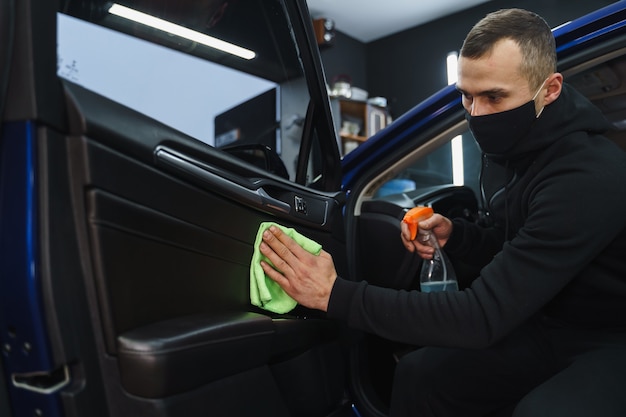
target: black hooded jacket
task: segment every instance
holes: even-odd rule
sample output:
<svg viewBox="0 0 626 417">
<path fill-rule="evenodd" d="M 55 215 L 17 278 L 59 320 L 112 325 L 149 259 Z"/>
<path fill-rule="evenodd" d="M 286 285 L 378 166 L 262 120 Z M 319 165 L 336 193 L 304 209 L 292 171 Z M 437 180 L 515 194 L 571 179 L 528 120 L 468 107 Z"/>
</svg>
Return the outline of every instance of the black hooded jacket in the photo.
<svg viewBox="0 0 626 417">
<path fill-rule="evenodd" d="M 328 310 L 329 317 L 345 320 L 349 325 L 390 339 L 414 344 L 465 347 L 489 346 L 532 317 L 547 316 L 569 325 L 590 328 L 617 328 L 626 330 L 626 153 L 600 134 L 609 127 L 600 112 L 576 91 L 564 85 L 562 93 L 556 101 L 546 107 L 527 135 L 507 155 L 489 155 L 486 162 L 484 183 L 495 226 L 487 228 L 460 220 L 453 220 L 454 228 L 445 248 L 447 252 L 483 268 L 468 288 L 458 292 L 426 293 L 393 290 L 338 278 L 332 290 Z"/>
</svg>

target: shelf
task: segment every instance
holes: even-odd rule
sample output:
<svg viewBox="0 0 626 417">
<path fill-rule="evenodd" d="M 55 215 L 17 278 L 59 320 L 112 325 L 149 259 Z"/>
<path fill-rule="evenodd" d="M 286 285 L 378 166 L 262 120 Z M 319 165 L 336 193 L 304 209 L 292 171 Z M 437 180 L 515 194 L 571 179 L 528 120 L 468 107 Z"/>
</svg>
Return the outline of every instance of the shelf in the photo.
<svg viewBox="0 0 626 417">
<path fill-rule="evenodd" d="M 363 142 L 367 140 L 368 139 L 366 136 L 356 135 L 341 133 L 340 135 L 343 140 L 351 140 L 359 142 Z"/>
<path fill-rule="evenodd" d="M 337 121 L 336 128 L 341 141 L 340 145 L 343 156 L 360 145 L 386 125 L 388 117 L 387 109 L 362 101 L 336 98 L 334 104 L 330 101 Z M 351 133 L 346 132 L 354 132 L 357 134 Z"/>
</svg>

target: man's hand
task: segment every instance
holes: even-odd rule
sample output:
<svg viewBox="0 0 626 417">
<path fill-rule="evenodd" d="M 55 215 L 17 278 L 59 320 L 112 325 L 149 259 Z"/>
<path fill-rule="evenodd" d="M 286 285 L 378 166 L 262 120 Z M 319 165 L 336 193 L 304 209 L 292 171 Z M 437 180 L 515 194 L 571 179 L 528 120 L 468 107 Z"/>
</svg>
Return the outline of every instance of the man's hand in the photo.
<svg viewBox="0 0 626 417">
<path fill-rule="evenodd" d="M 282 287 L 285 292 L 299 303 L 307 307 L 327 311 L 331 291 L 337 276 L 333 261 L 330 254 L 322 250 L 318 256 L 309 253 L 278 228 L 272 226 L 263 233 L 263 241 L 260 246 L 260 251 L 273 263 L 274 267 L 262 261 L 261 265 L 265 273 Z"/>
<path fill-rule="evenodd" d="M 452 231 L 453 227 L 452 222 L 447 218 L 436 213 L 433 216 L 419 223 L 419 230 L 423 230 L 434 234 L 438 241 L 440 247 L 443 247 L 446 243 Z M 420 241 L 420 236 L 419 232 L 414 240 L 410 240 L 410 233 L 407 223 L 401 222 L 401 238 L 404 245 L 410 252 L 417 252 L 419 256 L 425 259 L 431 259 L 434 254 L 434 249 L 425 242 Z"/>
</svg>

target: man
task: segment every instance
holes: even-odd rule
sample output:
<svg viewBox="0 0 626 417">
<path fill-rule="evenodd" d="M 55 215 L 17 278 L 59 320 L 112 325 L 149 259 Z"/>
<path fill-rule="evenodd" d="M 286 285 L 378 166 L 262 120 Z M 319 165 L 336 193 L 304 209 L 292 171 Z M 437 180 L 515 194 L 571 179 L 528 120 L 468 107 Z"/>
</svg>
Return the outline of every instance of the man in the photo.
<svg viewBox="0 0 626 417">
<path fill-rule="evenodd" d="M 556 69 L 555 41 L 547 24 L 536 14 L 516 8 L 489 14 L 470 31 L 460 52 L 458 85 L 469 125 L 486 158 L 484 185 L 494 226 L 484 227 L 457 219 L 451 221 L 437 214 L 419 225 L 433 232 L 448 253 L 483 267 L 479 275 L 464 290 L 451 293 L 423 293 L 386 289 L 337 278 L 331 257 L 324 252 L 318 257 L 308 254 L 276 229 L 266 233 L 261 250 L 276 266 L 263 265 L 265 272 L 302 305 L 326 311 L 329 317 L 345 320 L 351 326 L 392 339 L 424 346 L 401 359 L 395 374 L 390 416 L 504 416 L 527 417 L 626 416 L 626 407 L 626 259 L 626 155 L 599 133 L 608 128 L 599 111 L 565 83 Z M 410 239 L 405 226 L 401 237 L 407 249 L 428 258 L 433 250 Z"/>
</svg>

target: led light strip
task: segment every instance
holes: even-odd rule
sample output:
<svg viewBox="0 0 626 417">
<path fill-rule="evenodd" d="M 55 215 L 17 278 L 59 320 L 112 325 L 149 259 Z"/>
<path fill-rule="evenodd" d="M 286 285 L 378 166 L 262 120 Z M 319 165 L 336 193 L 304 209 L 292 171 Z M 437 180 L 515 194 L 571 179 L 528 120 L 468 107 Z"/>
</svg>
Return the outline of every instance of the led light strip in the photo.
<svg viewBox="0 0 626 417">
<path fill-rule="evenodd" d="M 451 142 L 452 161 L 453 173 L 453 185 L 460 186 L 464 185 L 464 163 L 463 140 L 462 136 L 456 136 Z M 457 80 L 457 72 L 458 52 L 450 52 L 447 57 L 447 72 L 448 84 L 454 84 Z"/>
<path fill-rule="evenodd" d="M 130 8 L 115 3 L 109 8 L 109 13 L 167 32 L 219 50 L 239 57 L 247 60 L 251 60 L 256 56 L 255 52 L 184 27 Z"/>
</svg>

